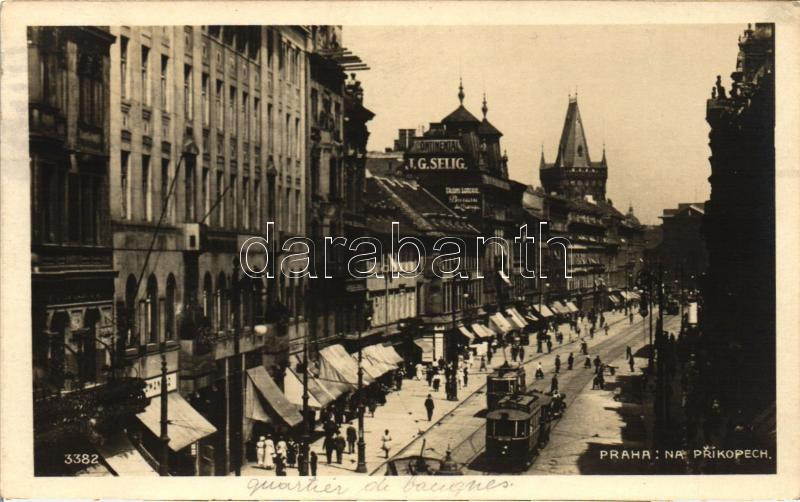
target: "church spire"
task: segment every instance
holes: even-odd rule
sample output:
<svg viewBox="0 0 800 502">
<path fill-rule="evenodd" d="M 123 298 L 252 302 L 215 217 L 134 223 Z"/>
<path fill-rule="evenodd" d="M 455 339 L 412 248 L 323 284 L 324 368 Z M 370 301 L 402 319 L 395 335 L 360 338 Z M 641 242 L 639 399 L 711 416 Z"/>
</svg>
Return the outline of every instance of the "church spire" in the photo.
<svg viewBox="0 0 800 502">
<path fill-rule="evenodd" d="M 461 105 L 462 104 L 463 106 L 463 102 L 465 95 L 463 89 L 463 81 L 461 77 L 460 76 L 459 83 L 459 90 L 458 97 Z"/>
<path fill-rule="evenodd" d="M 483 118 L 486 119 L 488 109 L 485 91 L 483 94 L 483 98 L 482 107 L 481 109 L 483 114 Z"/>
<path fill-rule="evenodd" d="M 571 168 L 571 167 L 586 168 L 591 166 L 587 143 L 578 106 L 576 97 L 570 96 L 567 112 L 559 145 L 558 155 L 556 161 L 556 166 Z"/>
</svg>

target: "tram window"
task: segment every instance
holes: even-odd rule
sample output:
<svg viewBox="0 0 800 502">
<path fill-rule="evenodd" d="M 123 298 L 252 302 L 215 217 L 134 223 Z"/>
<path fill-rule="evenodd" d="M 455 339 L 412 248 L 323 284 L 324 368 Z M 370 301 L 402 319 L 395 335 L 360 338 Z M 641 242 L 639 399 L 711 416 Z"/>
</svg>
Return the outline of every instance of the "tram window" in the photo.
<svg viewBox="0 0 800 502">
<path fill-rule="evenodd" d="M 495 422 L 495 436 L 514 436 L 514 422 L 507 420 L 502 420 Z"/>
<path fill-rule="evenodd" d="M 518 421 L 517 424 L 515 437 L 526 437 L 528 434 L 528 422 L 522 421 Z"/>
<path fill-rule="evenodd" d="M 490 386 L 489 392 L 509 392 L 509 381 L 503 380 L 495 381 L 489 380 Z"/>
</svg>

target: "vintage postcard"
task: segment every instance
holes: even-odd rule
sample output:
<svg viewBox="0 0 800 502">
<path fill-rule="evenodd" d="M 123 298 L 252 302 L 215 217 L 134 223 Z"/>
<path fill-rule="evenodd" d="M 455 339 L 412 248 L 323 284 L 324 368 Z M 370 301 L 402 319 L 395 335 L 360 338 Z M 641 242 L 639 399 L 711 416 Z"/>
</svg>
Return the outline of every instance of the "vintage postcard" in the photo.
<svg viewBox="0 0 800 502">
<path fill-rule="evenodd" d="M 798 19 L 796 4 L 612 3 L 229 3 L 7 2 L 2 11 L 2 379 L 0 496 L 191 499 L 289 499 L 792 498 L 798 496 L 798 189 Z"/>
</svg>

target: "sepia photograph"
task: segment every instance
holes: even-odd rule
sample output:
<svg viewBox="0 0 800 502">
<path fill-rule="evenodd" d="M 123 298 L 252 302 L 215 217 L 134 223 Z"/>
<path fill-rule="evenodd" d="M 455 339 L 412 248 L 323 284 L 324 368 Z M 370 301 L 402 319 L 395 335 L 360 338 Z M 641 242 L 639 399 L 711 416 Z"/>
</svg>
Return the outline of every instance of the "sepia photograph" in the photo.
<svg viewBox="0 0 800 502">
<path fill-rule="evenodd" d="M 464 492 L 523 486 L 508 479 L 604 475 L 661 476 L 778 474 L 778 398 L 776 147 L 776 45 L 782 25 L 756 18 L 739 22 L 665 24 L 418 24 L 408 23 L 256 24 L 241 15 L 238 23 L 68 24 L 26 24 L 26 84 L 27 150 L 14 160 L 14 170 L 28 171 L 25 236 L 31 263 L 26 310 L 13 313 L 31 322 L 23 337 L 31 374 L 14 373 L 32 409 L 28 444 L 33 478 L 120 478 L 191 477 L 244 478 L 247 496 L 268 497 L 284 476 L 300 483 L 402 477 L 406 493 L 425 494 L 435 476 L 466 476 Z M 4 213 L 3 230 L 15 223 Z"/>
</svg>

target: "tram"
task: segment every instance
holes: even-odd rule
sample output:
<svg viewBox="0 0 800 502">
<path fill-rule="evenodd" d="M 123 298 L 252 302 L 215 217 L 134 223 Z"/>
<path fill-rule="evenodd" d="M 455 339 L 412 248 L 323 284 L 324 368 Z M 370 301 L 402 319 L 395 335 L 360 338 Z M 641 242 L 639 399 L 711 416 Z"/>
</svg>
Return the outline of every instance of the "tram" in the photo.
<svg viewBox="0 0 800 502">
<path fill-rule="evenodd" d="M 495 409 L 489 412 L 486 417 L 486 447 L 485 454 L 490 464 L 496 467 L 499 472 L 519 471 L 528 469 L 540 450 L 549 440 L 552 415 L 552 398 L 546 394 L 534 392 L 518 393 L 500 399 Z"/>
<path fill-rule="evenodd" d="M 526 388 L 526 377 L 525 370 L 519 365 L 511 365 L 506 361 L 503 365 L 498 368 L 487 377 L 487 407 L 490 411 L 496 408 L 498 402 L 504 397 L 517 393 L 525 392 Z"/>
</svg>

